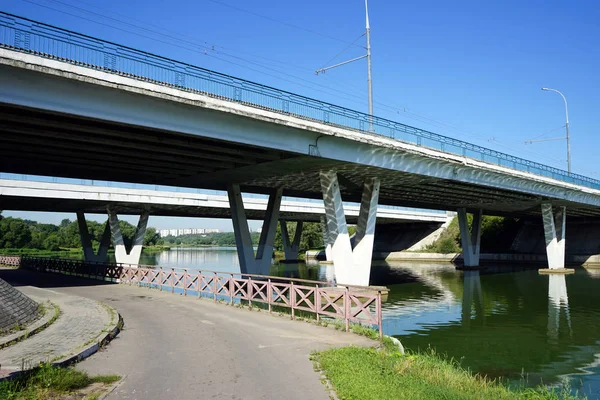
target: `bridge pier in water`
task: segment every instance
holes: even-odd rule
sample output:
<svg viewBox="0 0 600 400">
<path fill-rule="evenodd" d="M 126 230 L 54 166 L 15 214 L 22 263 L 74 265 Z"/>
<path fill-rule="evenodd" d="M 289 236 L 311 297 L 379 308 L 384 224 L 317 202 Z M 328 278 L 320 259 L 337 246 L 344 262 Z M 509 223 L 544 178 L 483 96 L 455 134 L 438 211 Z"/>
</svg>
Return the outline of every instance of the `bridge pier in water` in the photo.
<svg viewBox="0 0 600 400">
<path fill-rule="evenodd" d="M 84 260 L 90 262 L 106 262 L 108 250 L 110 244 L 111 234 L 109 223 L 109 221 L 106 222 L 104 231 L 102 235 L 99 248 L 97 253 L 95 254 L 92 246 L 91 237 L 85 216 L 84 212 L 76 212 L 82 246 L 84 254 Z"/>
<path fill-rule="evenodd" d="M 255 255 L 240 188 L 238 184 L 233 184 L 228 186 L 227 190 L 231 209 L 233 226 L 241 273 L 265 275 L 270 275 L 270 269 L 274 245 L 274 239 L 279 215 L 283 189 L 279 188 L 273 190 L 270 194 L 262 230 L 260 236 L 258 249 Z"/>
<path fill-rule="evenodd" d="M 565 247 L 566 241 L 565 237 L 566 229 L 566 207 L 560 205 L 554 212 L 552 204 L 546 203 L 541 205 L 547 256 L 548 260 L 548 268 L 550 271 L 554 270 L 558 272 L 565 269 Z"/>
<path fill-rule="evenodd" d="M 356 234 L 353 248 L 349 235 L 336 171 L 321 171 L 320 178 L 326 214 L 327 235 L 326 247 L 331 244 L 330 256 L 334 266 L 336 282 L 346 284 L 368 286 L 369 282 L 373 248 L 377 206 L 379 195 L 380 181 L 376 178 L 372 178 L 364 182 Z"/>
<path fill-rule="evenodd" d="M 283 247 L 286 260 L 298 260 L 299 256 L 299 251 L 301 235 L 302 234 L 303 222 L 301 221 L 297 221 L 294 236 L 292 241 L 290 241 L 290 236 L 287 227 L 287 222 L 284 220 L 280 220 L 280 226 L 282 237 Z"/>
<path fill-rule="evenodd" d="M 127 246 L 124 240 L 120 229 L 118 215 L 114 211 L 109 208 L 108 213 L 109 218 L 108 223 L 110 227 L 111 234 L 113 245 L 115 249 L 115 258 L 117 263 L 130 264 L 135 265 L 139 264 L 140 259 L 149 216 L 149 211 L 144 211 L 140 216 L 139 221 L 130 246 Z"/>
<path fill-rule="evenodd" d="M 473 215 L 471 230 L 468 223 L 466 208 L 458 208 L 458 219 L 463 253 L 464 267 L 475 267 L 479 266 L 480 256 L 481 226 L 482 214 L 482 210 L 477 210 Z"/>
</svg>

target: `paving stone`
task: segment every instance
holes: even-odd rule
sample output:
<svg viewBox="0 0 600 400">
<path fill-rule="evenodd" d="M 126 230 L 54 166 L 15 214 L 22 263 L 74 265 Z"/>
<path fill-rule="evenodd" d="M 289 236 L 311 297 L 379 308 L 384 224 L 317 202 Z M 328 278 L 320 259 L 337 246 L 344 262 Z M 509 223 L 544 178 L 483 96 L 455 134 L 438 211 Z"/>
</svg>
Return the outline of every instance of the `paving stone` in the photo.
<svg viewBox="0 0 600 400">
<path fill-rule="evenodd" d="M 78 353 L 89 345 L 98 341 L 117 318 L 107 308 L 97 301 L 82 297 L 69 295 L 50 290 L 27 286 L 18 289 L 38 302 L 50 301 L 60 307 L 60 314 L 57 320 L 42 332 L 7 348 L 0 350 L 0 364 L 3 370 L 20 370 L 22 366 L 29 367 L 34 366 L 41 362 L 56 361 Z"/>
</svg>

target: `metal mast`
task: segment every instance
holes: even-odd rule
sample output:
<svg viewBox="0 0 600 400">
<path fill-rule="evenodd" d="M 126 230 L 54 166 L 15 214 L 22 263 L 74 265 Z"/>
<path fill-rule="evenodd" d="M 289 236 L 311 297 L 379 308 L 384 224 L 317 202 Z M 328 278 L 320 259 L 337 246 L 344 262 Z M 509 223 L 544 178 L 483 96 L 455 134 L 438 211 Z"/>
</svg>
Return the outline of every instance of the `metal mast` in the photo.
<svg viewBox="0 0 600 400">
<path fill-rule="evenodd" d="M 330 69 L 343 65 L 365 58 L 367 59 L 368 88 L 368 114 L 372 117 L 373 115 L 373 106 L 372 85 L 371 62 L 370 28 L 369 18 L 368 11 L 368 0 L 365 0 L 366 32 L 362 35 L 366 35 L 366 55 L 354 58 L 349 60 L 325 67 L 315 70 L 316 74 L 323 73 Z M 372 123 L 372 119 L 370 121 L 370 130 L 373 131 Z M 344 51 L 348 49 L 346 48 Z"/>
<path fill-rule="evenodd" d="M 368 76 L 368 99 L 369 115 L 373 117 L 373 106 L 372 85 L 371 62 L 371 56 L 370 33 L 370 27 L 368 11 L 368 5 L 367 0 L 365 0 L 366 24 L 366 36 L 367 52 L 366 56 L 367 60 Z"/>
</svg>

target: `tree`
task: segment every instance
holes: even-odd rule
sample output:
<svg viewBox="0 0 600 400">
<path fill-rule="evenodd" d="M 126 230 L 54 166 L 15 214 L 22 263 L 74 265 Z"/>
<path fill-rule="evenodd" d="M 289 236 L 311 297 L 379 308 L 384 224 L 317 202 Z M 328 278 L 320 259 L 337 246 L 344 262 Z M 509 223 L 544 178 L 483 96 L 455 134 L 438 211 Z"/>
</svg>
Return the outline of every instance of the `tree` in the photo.
<svg viewBox="0 0 600 400">
<path fill-rule="evenodd" d="M 143 241 L 144 246 L 152 246 L 163 243 L 163 241 L 155 228 L 151 227 L 146 229 L 146 232 L 144 238 L 144 243 Z"/>
<path fill-rule="evenodd" d="M 16 218 L 9 217 L 0 220 L 0 248 L 23 248 L 28 246 L 31 240 L 31 233 L 28 226 L 23 220 Z"/>
</svg>

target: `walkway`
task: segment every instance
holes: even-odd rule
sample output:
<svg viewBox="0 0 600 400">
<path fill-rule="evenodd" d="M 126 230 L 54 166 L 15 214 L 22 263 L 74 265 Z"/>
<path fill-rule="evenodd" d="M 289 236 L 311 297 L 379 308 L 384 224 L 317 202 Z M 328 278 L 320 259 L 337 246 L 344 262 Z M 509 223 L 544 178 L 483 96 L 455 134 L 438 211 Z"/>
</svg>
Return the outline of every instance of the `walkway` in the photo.
<svg viewBox="0 0 600 400">
<path fill-rule="evenodd" d="M 49 362 L 62 361 L 81 352 L 92 344 L 97 342 L 105 336 L 107 331 L 116 325 L 118 316 L 113 313 L 97 301 L 67 294 L 63 292 L 29 286 L 19 286 L 18 289 L 37 302 L 42 303 L 48 300 L 60 308 L 60 314 L 57 320 L 41 332 L 4 349 L 0 350 L 0 364 L 4 372 L 21 370 L 23 364 L 27 368 L 37 365 L 41 362 Z M 10 284 L 13 270 L 1 270 L 0 276 L 7 276 Z"/>
<path fill-rule="evenodd" d="M 79 367 L 93 374 L 119 374 L 127 378 L 107 399 L 219 399 L 330 399 L 309 359 L 310 351 L 351 344 L 371 346 L 374 342 L 362 337 L 283 318 L 214 303 L 210 300 L 185 297 L 155 290 L 78 279 L 60 275 L 40 274 L 18 270 L 0 271 L 0 277 L 11 283 L 20 282 L 51 288 L 57 292 L 82 296 L 107 303 L 117 309 L 124 319 L 126 327 L 105 350 L 80 363 Z"/>
</svg>

